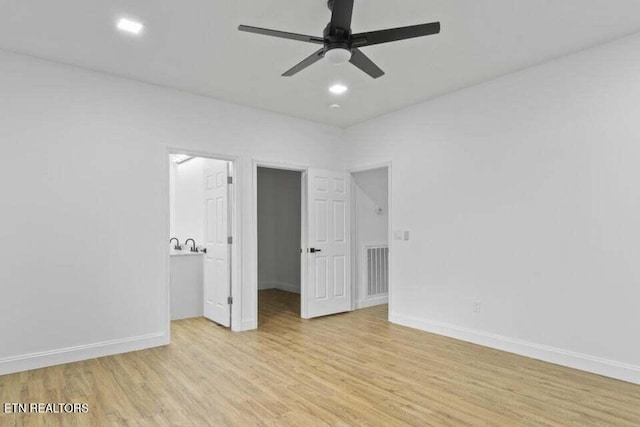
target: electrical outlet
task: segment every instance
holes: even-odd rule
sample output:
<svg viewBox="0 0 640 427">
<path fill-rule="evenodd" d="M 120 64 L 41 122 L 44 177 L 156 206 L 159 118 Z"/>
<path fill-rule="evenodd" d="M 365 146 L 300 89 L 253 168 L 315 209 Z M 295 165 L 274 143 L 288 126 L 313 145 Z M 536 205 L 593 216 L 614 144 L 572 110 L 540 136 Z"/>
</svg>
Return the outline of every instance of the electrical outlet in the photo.
<svg viewBox="0 0 640 427">
<path fill-rule="evenodd" d="M 474 312 L 477 313 L 481 312 L 481 301 L 478 299 L 476 299 L 474 305 Z"/>
</svg>

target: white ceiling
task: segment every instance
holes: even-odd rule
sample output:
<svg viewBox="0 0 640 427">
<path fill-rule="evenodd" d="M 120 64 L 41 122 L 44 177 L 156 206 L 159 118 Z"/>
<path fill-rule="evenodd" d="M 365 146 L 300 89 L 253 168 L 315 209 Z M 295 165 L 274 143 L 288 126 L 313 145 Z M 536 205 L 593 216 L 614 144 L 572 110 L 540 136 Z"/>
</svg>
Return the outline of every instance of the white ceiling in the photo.
<svg viewBox="0 0 640 427">
<path fill-rule="evenodd" d="M 322 61 L 289 79 L 279 75 L 316 50 L 316 45 L 237 32 L 237 25 L 245 24 L 320 36 L 331 15 L 323 0 L 0 0 L 0 48 L 29 54 L 243 104 L 341 126 L 347 126 L 381 114 L 635 32 L 640 31 L 640 0 L 355 0 L 353 31 L 358 32 L 441 20 L 443 32 L 439 35 L 370 47 L 362 50 L 388 74 L 377 80 L 372 79 L 349 64 L 334 66 Z M 142 37 L 125 36 L 115 30 L 115 22 L 121 15 L 140 20 L 147 26 Z M 339 97 L 328 93 L 327 88 L 333 82 L 344 82 L 351 88 L 347 94 Z M 337 102 L 343 106 L 339 109 L 329 109 L 329 105 Z"/>
</svg>

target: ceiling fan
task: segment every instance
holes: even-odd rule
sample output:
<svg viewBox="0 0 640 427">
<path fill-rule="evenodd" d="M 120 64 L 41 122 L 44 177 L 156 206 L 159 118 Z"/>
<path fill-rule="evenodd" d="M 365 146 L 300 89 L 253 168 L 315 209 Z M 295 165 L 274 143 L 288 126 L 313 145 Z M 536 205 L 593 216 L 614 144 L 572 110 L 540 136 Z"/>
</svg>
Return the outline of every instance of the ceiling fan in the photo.
<svg viewBox="0 0 640 427">
<path fill-rule="evenodd" d="M 237 28 L 241 31 L 312 43 L 321 44 L 323 47 L 281 75 L 284 76 L 292 76 L 325 57 L 331 62 L 337 64 L 349 62 L 375 79 L 386 74 L 358 48 L 379 44 L 413 38 L 437 34 L 441 31 L 439 22 L 383 30 L 352 34 L 351 25 L 354 0 L 328 0 L 328 6 L 332 13 L 331 20 L 325 29 L 323 37 L 319 37 L 242 25 Z"/>
</svg>

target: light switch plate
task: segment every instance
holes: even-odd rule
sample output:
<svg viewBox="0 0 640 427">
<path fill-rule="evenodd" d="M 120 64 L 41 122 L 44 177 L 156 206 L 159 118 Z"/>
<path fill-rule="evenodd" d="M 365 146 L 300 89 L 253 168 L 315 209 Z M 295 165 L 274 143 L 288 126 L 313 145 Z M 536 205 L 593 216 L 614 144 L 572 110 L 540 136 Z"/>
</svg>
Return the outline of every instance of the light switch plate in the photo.
<svg viewBox="0 0 640 427">
<path fill-rule="evenodd" d="M 401 230 L 395 230 L 394 233 L 394 240 L 403 240 L 403 231 Z"/>
</svg>

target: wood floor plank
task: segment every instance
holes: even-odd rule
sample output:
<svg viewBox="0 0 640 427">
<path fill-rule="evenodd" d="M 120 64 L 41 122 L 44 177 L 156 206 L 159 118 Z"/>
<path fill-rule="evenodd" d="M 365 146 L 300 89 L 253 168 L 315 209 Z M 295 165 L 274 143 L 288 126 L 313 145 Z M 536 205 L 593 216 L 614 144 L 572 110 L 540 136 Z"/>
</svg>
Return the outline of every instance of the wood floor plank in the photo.
<svg viewBox="0 0 640 427">
<path fill-rule="evenodd" d="M 0 426 L 278 426 L 285 425 L 308 426 L 480 426 L 589 426 L 593 425 L 640 426 L 640 386 L 618 381 L 395 325 L 386 321 L 386 305 L 314 320 L 304 320 L 299 317 L 299 295 L 275 290 L 260 291 L 259 302 L 259 331 L 233 333 L 202 318 L 182 320 L 172 323 L 172 342 L 170 346 L 96 359 L 0 377 L 0 402 L 87 402 L 91 408 L 88 414 L 0 414 Z"/>
</svg>

